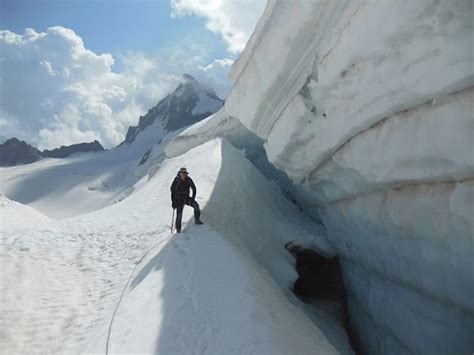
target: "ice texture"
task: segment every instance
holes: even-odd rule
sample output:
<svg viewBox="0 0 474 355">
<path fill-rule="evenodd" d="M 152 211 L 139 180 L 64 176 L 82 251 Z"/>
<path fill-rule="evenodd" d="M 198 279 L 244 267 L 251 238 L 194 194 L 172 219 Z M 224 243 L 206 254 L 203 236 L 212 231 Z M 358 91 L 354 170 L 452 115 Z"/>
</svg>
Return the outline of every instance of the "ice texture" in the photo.
<svg viewBox="0 0 474 355">
<path fill-rule="evenodd" d="M 328 238 L 342 258 L 345 279 L 348 287 L 351 319 L 361 337 L 363 349 L 369 353 L 471 354 L 474 350 L 474 169 L 474 97 L 473 4 L 471 0 L 440 1 L 299 1 L 270 1 L 247 46 L 232 68 L 231 75 L 234 84 L 223 109 L 203 124 L 181 134 L 168 145 L 166 153 L 183 152 L 213 136 L 231 136 L 240 123 L 261 138 L 269 161 L 289 177 L 304 193 L 293 197 L 310 217 L 322 219 L 328 231 Z"/>
</svg>

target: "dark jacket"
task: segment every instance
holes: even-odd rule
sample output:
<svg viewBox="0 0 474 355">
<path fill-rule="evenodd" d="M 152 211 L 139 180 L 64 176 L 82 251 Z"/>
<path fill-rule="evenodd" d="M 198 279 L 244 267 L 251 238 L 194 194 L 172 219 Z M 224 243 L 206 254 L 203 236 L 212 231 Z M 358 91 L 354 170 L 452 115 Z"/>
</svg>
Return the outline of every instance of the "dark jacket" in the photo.
<svg viewBox="0 0 474 355">
<path fill-rule="evenodd" d="M 188 175 L 184 181 L 182 181 L 178 173 L 173 182 L 170 188 L 171 194 L 171 198 L 172 202 L 184 201 L 185 199 L 189 197 L 189 192 L 191 188 L 193 192 L 192 195 L 192 199 L 195 199 L 196 193 L 196 188 L 194 182 Z"/>
</svg>

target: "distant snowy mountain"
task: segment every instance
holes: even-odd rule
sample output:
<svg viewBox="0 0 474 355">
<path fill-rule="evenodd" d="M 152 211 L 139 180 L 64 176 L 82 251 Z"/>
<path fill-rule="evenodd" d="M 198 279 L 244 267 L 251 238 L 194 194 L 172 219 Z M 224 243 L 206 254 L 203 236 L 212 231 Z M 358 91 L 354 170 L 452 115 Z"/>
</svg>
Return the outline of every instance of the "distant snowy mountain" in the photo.
<svg viewBox="0 0 474 355">
<path fill-rule="evenodd" d="M 28 164 L 36 161 L 42 158 L 41 151 L 30 145 L 24 141 L 20 141 L 20 140 L 14 137 L 6 141 L 2 144 L 0 144 L 0 166 L 10 166 L 20 164 Z"/>
<path fill-rule="evenodd" d="M 150 126 L 156 125 L 165 131 L 174 131 L 199 121 L 218 111 L 223 105 L 225 101 L 218 97 L 213 89 L 201 83 L 189 74 L 183 74 L 183 80 L 175 90 L 164 98 L 144 116 L 140 117 L 138 125 L 129 127 L 125 140 L 122 144 L 130 144 L 136 140 L 137 136 Z"/>
<path fill-rule="evenodd" d="M 216 96 L 214 90 L 199 82 L 189 75 L 184 73 L 183 80 L 174 91 L 162 100 L 144 116 L 140 118 L 138 126 L 129 128 L 126 140 L 117 147 L 105 152 L 99 142 L 75 145 L 44 152 L 43 156 L 54 157 L 63 157 L 78 150 L 99 151 L 100 154 L 88 154 L 74 155 L 61 159 L 45 159 L 26 166 L 17 166 L 0 170 L 0 177 L 2 184 L 0 192 L 4 192 L 6 197 L 35 208 L 50 217 L 60 219 L 93 211 L 110 205 L 126 198 L 136 189 L 135 183 L 147 175 L 151 176 L 158 165 L 165 159 L 164 146 L 179 133 L 183 127 L 198 121 L 215 112 L 222 107 L 223 101 Z"/>
</svg>

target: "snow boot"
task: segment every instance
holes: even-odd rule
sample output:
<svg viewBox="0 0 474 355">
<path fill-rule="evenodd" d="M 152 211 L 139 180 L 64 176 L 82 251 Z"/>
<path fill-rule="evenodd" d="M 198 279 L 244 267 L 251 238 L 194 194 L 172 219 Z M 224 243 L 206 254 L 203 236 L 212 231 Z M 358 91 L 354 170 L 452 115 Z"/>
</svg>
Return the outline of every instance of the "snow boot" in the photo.
<svg viewBox="0 0 474 355">
<path fill-rule="evenodd" d="M 195 219 L 195 224 L 198 225 L 202 225 L 203 223 L 201 220 L 197 219 L 196 221 Z"/>
</svg>

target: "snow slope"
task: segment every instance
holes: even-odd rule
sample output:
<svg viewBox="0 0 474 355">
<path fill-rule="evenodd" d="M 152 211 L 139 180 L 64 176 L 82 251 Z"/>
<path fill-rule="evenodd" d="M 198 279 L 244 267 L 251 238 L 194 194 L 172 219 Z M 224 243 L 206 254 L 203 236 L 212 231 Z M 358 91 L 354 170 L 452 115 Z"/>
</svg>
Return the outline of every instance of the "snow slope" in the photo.
<svg viewBox="0 0 474 355">
<path fill-rule="evenodd" d="M 302 316 L 301 311 L 290 303 L 284 293 L 258 272 L 250 260 L 241 255 L 237 248 L 207 226 L 197 229 L 188 229 L 183 236 L 174 238 L 155 255 L 150 256 L 143 261 L 143 266 L 134 276 L 121 304 L 112 328 L 109 352 L 177 354 L 195 353 L 212 354 L 304 354 L 315 353 L 333 354 L 340 353 L 329 344 L 324 335 L 308 318 Z"/>
<path fill-rule="evenodd" d="M 14 227 L 22 224 L 33 225 L 39 222 L 49 221 L 48 217 L 40 213 L 33 208 L 21 204 L 11 200 L 6 197 L 2 194 L 0 194 L 0 207 L 2 210 L 2 217 L 0 221 L 0 230 L 5 230 L 5 229 Z"/>
<path fill-rule="evenodd" d="M 152 162 L 156 163 L 163 159 L 162 146 L 158 145 L 153 148 L 139 144 L 132 146 L 122 146 L 109 151 L 93 153 L 76 154 L 62 159 L 47 158 L 32 164 L 22 165 L 0 169 L 1 191 L 11 199 L 30 206 L 55 219 L 61 219 L 93 211 L 105 207 L 126 197 L 133 191 L 133 186 L 141 178 L 147 174 Z M 147 149 L 151 149 L 149 161 L 145 165 L 139 166 L 140 161 Z M 167 141 L 175 132 L 164 137 L 163 143 Z"/>
<path fill-rule="evenodd" d="M 115 204 L 91 213 L 57 221 L 41 218 L 29 225 L 8 225 L 2 229 L 2 295 L 0 327 L 2 334 L 1 353 L 59 352 L 104 352 L 107 346 L 110 352 L 136 352 L 257 353 L 351 353 L 345 333 L 338 320 L 328 314 L 316 325 L 306 315 L 299 300 L 292 296 L 289 287 L 296 278 L 292 257 L 284 251 L 283 243 L 291 239 L 324 241 L 324 236 L 313 235 L 312 223 L 300 214 L 297 208 L 287 201 L 276 186 L 266 180 L 242 153 L 229 144 L 220 140 L 213 140 L 174 158 L 164 160 L 151 178 L 142 178 L 129 197 Z M 170 235 L 169 227 L 171 216 L 169 185 L 176 172 L 185 163 L 198 187 L 197 199 L 203 211 L 203 220 L 209 224 L 201 227 L 185 226 L 183 235 Z M 15 203 L 6 203 L 0 210 L 2 218 L 10 213 L 22 219 L 23 207 Z M 238 191 L 243 205 L 247 200 L 259 209 L 252 211 L 235 211 L 235 197 Z M 192 218 L 191 209 L 185 209 L 184 220 Z M 231 186 L 225 195 L 224 186 Z"/>
<path fill-rule="evenodd" d="M 342 258 L 345 278 L 348 287 L 351 319 L 361 337 L 364 350 L 370 353 L 471 354 L 474 350 L 474 214 L 474 110 L 472 33 L 474 29 L 472 1 L 343 1 L 292 2 L 270 1 L 248 44 L 230 74 L 235 83 L 222 110 L 201 125 L 192 127 L 175 138 L 166 149 L 167 155 L 181 154 L 191 147 L 215 136 L 231 136 L 243 125 L 262 139 L 269 161 L 288 175 L 305 194 L 293 195 L 309 217 L 322 218 L 333 246 Z"/>
</svg>

